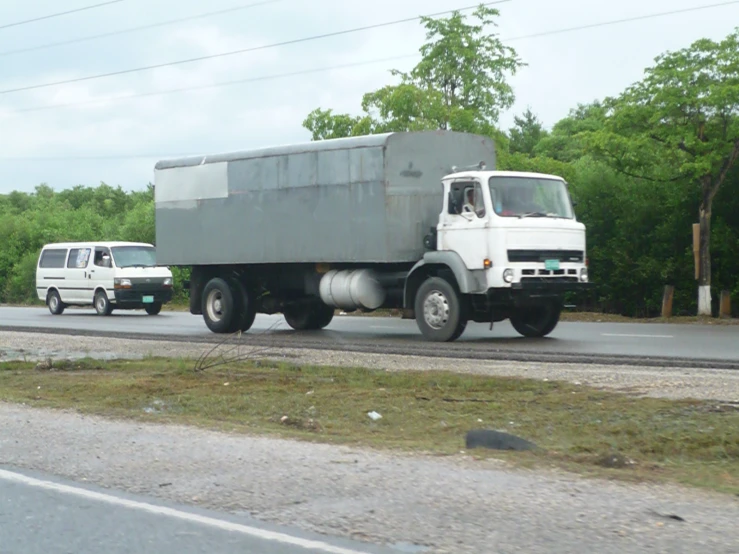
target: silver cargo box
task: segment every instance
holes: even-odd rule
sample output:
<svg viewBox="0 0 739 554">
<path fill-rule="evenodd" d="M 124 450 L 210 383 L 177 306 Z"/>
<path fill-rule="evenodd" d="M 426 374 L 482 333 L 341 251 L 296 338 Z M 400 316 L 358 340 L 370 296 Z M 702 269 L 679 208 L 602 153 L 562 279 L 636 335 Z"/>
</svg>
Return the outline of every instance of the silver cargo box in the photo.
<svg viewBox="0 0 739 554">
<path fill-rule="evenodd" d="M 405 132 L 311 142 L 303 144 L 223 154 L 159 161 L 155 168 L 156 241 L 158 263 L 169 265 L 244 264 L 320 262 L 375 263 L 415 262 L 424 255 L 423 236 L 437 223 L 443 200 L 440 179 L 455 166 L 470 166 L 484 161 L 489 169 L 495 169 L 495 149 L 492 139 L 472 134 L 442 131 Z"/>
</svg>

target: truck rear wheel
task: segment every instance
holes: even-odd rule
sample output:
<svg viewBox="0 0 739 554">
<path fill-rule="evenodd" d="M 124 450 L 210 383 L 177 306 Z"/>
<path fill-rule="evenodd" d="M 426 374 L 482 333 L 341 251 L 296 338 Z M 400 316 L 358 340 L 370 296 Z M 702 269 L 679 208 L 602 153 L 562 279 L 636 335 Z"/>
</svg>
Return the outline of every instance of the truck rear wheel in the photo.
<svg viewBox="0 0 739 554">
<path fill-rule="evenodd" d="M 510 317 L 511 324 L 518 333 L 526 337 L 533 338 L 543 337 L 551 333 L 557 325 L 560 317 L 562 307 L 560 303 L 553 301 L 536 306 L 524 308 Z"/>
<path fill-rule="evenodd" d="M 237 315 L 238 323 L 236 330 L 240 330 L 244 332 L 248 331 L 252 326 L 256 317 L 256 308 L 254 296 L 244 284 L 235 280 L 231 283 L 233 292 L 238 300 L 237 304 L 240 309 Z"/>
<path fill-rule="evenodd" d="M 202 297 L 202 315 L 207 326 L 213 333 L 232 333 L 238 330 L 241 324 L 240 307 L 241 302 L 227 282 L 220 278 L 213 278 L 204 286 Z"/>
<path fill-rule="evenodd" d="M 439 342 L 450 342 L 459 338 L 463 333 L 467 324 L 467 314 L 460 294 L 456 288 L 446 280 L 438 277 L 431 277 L 422 283 L 417 292 L 415 300 L 415 311 L 417 325 L 426 339 Z"/>
<path fill-rule="evenodd" d="M 294 305 L 286 308 L 283 314 L 289 326 L 296 330 L 317 330 L 322 329 L 329 325 L 333 318 L 335 309 L 319 301 L 318 302 L 304 303 Z"/>
</svg>

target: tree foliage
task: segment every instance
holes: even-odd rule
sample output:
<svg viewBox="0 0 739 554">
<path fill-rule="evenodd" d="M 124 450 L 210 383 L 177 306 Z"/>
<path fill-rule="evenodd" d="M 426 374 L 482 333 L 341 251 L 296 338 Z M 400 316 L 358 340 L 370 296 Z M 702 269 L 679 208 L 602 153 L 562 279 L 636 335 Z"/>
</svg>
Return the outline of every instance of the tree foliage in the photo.
<svg viewBox="0 0 739 554">
<path fill-rule="evenodd" d="M 448 18 L 438 19 L 423 17 L 422 23 L 426 29 L 426 41 L 420 49 L 422 59 L 410 72 L 390 71 L 401 82 L 364 94 L 361 104 L 363 115 L 336 114 L 329 110 L 319 108 L 310 113 L 302 125 L 311 132 L 313 140 L 318 140 L 387 132 L 439 129 L 493 134 L 500 112 L 513 106 L 514 91 L 506 79 L 524 65 L 513 48 L 504 45 L 497 35 L 487 32 L 486 28 L 496 26 L 495 19 L 500 13 L 491 7 L 479 6 L 473 13 L 474 22 L 469 22 L 457 11 Z"/>
<path fill-rule="evenodd" d="M 150 185 L 145 191 L 124 192 L 120 187 L 114 188 L 103 183 L 94 188 L 80 186 L 58 192 L 45 185 L 37 186 L 34 193 L 13 192 L 5 196 L 0 195 L 0 302 L 23 303 L 37 301 L 35 294 L 35 272 L 40 250 L 47 243 L 69 241 L 107 241 L 111 240 L 155 242 L 153 190 Z M 177 279 L 181 282 L 182 271 L 173 271 Z"/>
<path fill-rule="evenodd" d="M 626 89 L 619 97 L 607 100 L 607 115 L 604 127 L 590 137 L 592 148 L 623 174 L 642 177 L 649 180 L 678 182 L 686 179 L 695 184 L 700 193 L 698 216 L 701 231 L 700 244 L 699 285 L 711 287 L 710 237 L 713 200 L 739 160 L 739 28 L 722 41 L 701 39 L 686 48 L 659 56 L 654 66 L 647 69 L 644 79 Z M 710 295 L 703 306 L 698 306 L 701 313 L 710 314 Z"/>
<path fill-rule="evenodd" d="M 513 105 L 513 92 L 505 78 L 523 65 L 514 52 L 485 30 L 498 14 L 489 8 L 478 8 L 471 24 L 457 13 L 445 20 L 423 19 L 427 34 L 420 63 L 409 73 L 392 72 L 399 81 L 363 95 L 360 115 L 341 114 L 321 107 L 310 113 L 304 123 L 314 140 L 418 129 L 454 129 L 493 136 L 498 149 L 498 168 L 556 174 L 567 179 L 579 219 L 586 224 L 590 274 L 596 286 L 585 307 L 630 316 L 659 315 L 663 286 L 674 285 L 676 314 L 695 314 L 696 303 L 691 226 L 697 214 L 708 215 L 711 250 L 707 254 L 713 291 L 733 291 L 735 315 L 739 313 L 739 164 L 736 159 L 739 146 L 739 48 L 737 32 L 718 42 L 701 40 L 681 50 L 660 56 L 641 81 L 627 88 L 621 95 L 576 106 L 547 131 L 531 108 L 515 118 L 507 134 L 496 128 L 499 114 Z M 16 192 L 0 197 L 0 302 L 34 300 L 34 273 L 39 250 L 45 242 L 65 240 L 139 240 L 154 243 L 154 210 L 152 189 L 130 193 L 103 184 L 57 192 L 42 184 L 31 194 Z M 178 283 L 187 273 L 173 270 Z"/>
</svg>

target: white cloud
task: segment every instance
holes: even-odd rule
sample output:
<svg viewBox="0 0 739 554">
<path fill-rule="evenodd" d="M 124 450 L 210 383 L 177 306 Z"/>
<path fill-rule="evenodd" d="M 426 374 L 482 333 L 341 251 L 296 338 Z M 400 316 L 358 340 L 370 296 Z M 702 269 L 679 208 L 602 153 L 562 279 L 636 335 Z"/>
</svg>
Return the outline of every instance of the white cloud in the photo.
<svg viewBox="0 0 739 554">
<path fill-rule="evenodd" d="M 15 189 L 29 190 L 42 181 L 56 188 L 104 181 L 130 188 L 142 188 L 151 178 L 153 165 L 159 157 L 175 154 L 219 152 L 309 140 L 301 121 L 317 106 L 359 114 L 362 94 L 393 82 L 388 69 L 409 70 L 416 60 L 410 59 L 168 95 L 87 104 L 79 107 L 12 114 L 14 110 L 49 104 L 87 102 L 120 95 L 197 86 L 416 53 L 426 34 L 418 21 L 208 60 L 0 96 L 0 193 Z M 287 0 L 230 14 L 31 53 L 0 57 L 4 77 L 0 90 L 248 48 L 455 8 L 472 4 L 449 0 L 376 0 L 369 4 L 332 0 Z M 550 126 L 579 103 L 617 93 L 642 75 L 643 68 L 660 52 L 685 46 L 702 35 L 720 39 L 732 30 L 739 16 L 739 5 L 510 43 L 528 64 L 512 81 L 517 97 L 515 108 L 502 116 L 501 127 L 508 128 L 514 115 L 529 106 Z M 244 0 L 214 5 L 193 0 L 150 2 L 131 0 L 118 5 L 0 31 L 0 51 L 132 27 L 248 3 Z M 499 33 L 503 39 L 607 20 L 694 6 L 700 0 L 624 0 L 617 4 L 587 0 L 530 0 L 500 4 Z M 58 2 L 43 0 L 34 3 L 0 2 L 0 23 L 59 11 Z M 67 161 L 17 161 L 9 158 L 69 156 Z M 150 157 L 98 160 L 78 159 L 93 156 L 123 156 L 131 154 Z M 66 9 L 86 5 L 87 0 L 64 3 Z"/>
</svg>

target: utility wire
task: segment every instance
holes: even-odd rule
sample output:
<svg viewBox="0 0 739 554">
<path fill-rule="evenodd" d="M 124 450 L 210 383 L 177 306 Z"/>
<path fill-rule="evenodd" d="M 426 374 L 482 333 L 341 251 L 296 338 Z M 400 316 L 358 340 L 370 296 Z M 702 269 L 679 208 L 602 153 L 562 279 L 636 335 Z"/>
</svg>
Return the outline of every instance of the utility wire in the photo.
<svg viewBox="0 0 739 554">
<path fill-rule="evenodd" d="M 8 24 L 0 25 L 0 30 L 3 29 L 19 26 L 39 21 L 71 14 L 93 9 L 125 1 L 126 0 L 110 0 L 105 2 L 79 8 L 38 17 Z"/>
<path fill-rule="evenodd" d="M 141 93 L 135 93 L 85 101 L 61 104 L 53 104 L 22 109 L 5 112 L 7 115 L 81 106 L 105 103 L 124 100 L 167 95 L 179 93 L 211 89 L 256 82 L 273 80 L 290 77 L 350 68 L 357 67 L 410 58 L 419 57 L 418 53 L 375 59 L 329 66 L 308 69 L 277 74 L 273 74 L 203 85 L 192 86 Z M 0 116 L 4 113 L 0 109 Z"/>
<path fill-rule="evenodd" d="M 450 10 L 435 13 L 424 16 L 417 16 L 393 21 L 370 25 L 339 31 L 306 37 L 265 45 L 198 57 L 129 69 L 77 78 L 21 87 L 12 89 L 0 90 L 0 94 L 5 94 L 79 82 L 133 73 L 218 58 L 300 43 L 332 37 L 400 24 L 418 20 L 424 17 L 433 17 L 459 11 L 464 11 L 477 8 L 481 5 L 489 5 L 505 3 L 512 0 L 496 0 L 496 1 Z"/>
<path fill-rule="evenodd" d="M 512 38 L 506 40 L 510 41 L 519 40 L 570 32 L 577 30 L 581 30 L 599 27 L 660 17 L 720 7 L 736 4 L 739 4 L 739 0 L 731 0 L 724 2 L 688 8 L 667 11 L 650 14 L 586 25 L 539 33 Z"/>
<path fill-rule="evenodd" d="M 5 112 L 8 115 L 74 107 L 127 100 L 218 88 L 303 75 L 344 69 L 417 57 L 421 57 L 418 53 L 367 60 L 290 72 L 260 76 L 197 86 L 192 86 L 141 93 L 134 93 L 78 102 L 38 106 Z M 739 0 L 734 0 L 718 4 L 650 14 L 615 20 L 606 21 L 561 29 L 547 31 L 504 39 L 503 42 L 508 42 L 548 36 L 604 26 L 619 24 L 652 18 L 661 17 L 696 10 L 723 6 L 731 4 L 739 4 Z"/>
<path fill-rule="evenodd" d="M 220 15 L 236 12 L 255 7 L 285 1 L 283 0 L 267 0 L 259 2 L 229 8 L 161 22 L 147 25 L 140 26 L 94 35 L 30 47 L 0 52 L 0 57 L 41 50 L 56 47 L 80 43 L 105 38 L 121 35 L 138 31 L 152 29 L 205 18 Z"/>
</svg>

